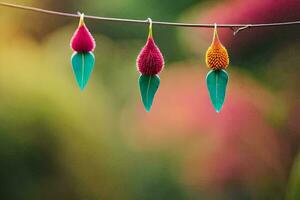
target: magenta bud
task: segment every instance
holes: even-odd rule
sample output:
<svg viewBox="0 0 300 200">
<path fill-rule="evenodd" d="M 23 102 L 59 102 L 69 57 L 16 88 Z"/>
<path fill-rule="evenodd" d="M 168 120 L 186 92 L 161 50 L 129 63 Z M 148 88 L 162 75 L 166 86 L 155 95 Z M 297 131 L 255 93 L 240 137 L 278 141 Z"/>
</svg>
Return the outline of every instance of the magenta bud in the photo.
<svg viewBox="0 0 300 200">
<path fill-rule="evenodd" d="M 70 44 L 72 49 L 77 52 L 89 52 L 94 51 L 96 45 L 93 37 L 86 26 L 83 21 L 79 24 L 79 25 L 73 36 L 71 40 L 71 44 Z"/>
<path fill-rule="evenodd" d="M 144 75 L 155 75 L 162 71 L 162 70 L 164 66 L 164 60 L 163 56 L 158 47 L 155 43 L 153 37 L 149 36 L 146 44 L 141 51 L 137 59 L 137 68 L 140 73 Z"/>
</svg>

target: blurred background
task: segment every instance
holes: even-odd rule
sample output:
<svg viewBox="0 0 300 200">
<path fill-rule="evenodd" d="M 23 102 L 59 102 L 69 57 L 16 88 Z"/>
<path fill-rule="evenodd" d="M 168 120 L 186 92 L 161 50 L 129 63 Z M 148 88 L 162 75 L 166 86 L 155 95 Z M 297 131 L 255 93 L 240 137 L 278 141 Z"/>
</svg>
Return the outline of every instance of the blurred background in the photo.
<svg viewBox="0 0 300 200">
<path fill-rule="evenodd" d="M 147 25 L 102 22 L 94 20 L 85 20 L 96 41 L 96 65 L 88 86 L 84 92 L 80 92 L 76 84 L 70 62 L 71 50 L 69 46 L 70 39 L 78 24 L 76 19 L 0 7 L 0 200 L 51 200 L 55 199 L 70 200 L 202 200 L 300 200 L 300 94 L 299 90 L 300 80 L 300 26 L 254 29 L 247 29 L 234 37 L 230 29 L 219 29 L 220 39 L 229 51 L 231 62 L 228 72 L 230 76 L 227 97 L 222 111 L 218 114 L 213 110 L 205 84 L 206 69 L 204 56 L 212 38 L 212 29 L 190 28 L 154 27 L 154 37 L 165 57 L 166 67 L 161 76 L 161 84 L 150 113 L 146 113 L 141 103 L 137 81 L 139 76 L 135 66 L 135 60 L 147 37 Z M 89 15 L 142 19 L 150 17 L 154 20 L 199 23 L 268 23 L 300 20 L 300 0 L 142 0 L 79 1 L 65 0 L 5 0 L 8 2 L 54 10 L 75 13 L 79 11 Z"/>
</svg>

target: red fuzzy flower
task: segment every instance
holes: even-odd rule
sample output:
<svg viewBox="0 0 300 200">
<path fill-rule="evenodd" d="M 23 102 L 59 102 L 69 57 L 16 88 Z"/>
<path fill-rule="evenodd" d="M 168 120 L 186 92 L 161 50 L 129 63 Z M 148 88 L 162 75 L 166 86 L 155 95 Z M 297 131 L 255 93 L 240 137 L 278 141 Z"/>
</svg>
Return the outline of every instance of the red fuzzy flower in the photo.
<svg viewBox="0 0 300 200">
<path fill-rule="evenodd" d="M 155 75 L 162 71 L 162 70 L 164 66 L 164 59 L 159 49 L 155 43 L 153 38 L 151 35 L 148 39 L 146 44 L 141 51 L 137 59 L 137 68 L 140 73 L 144 75 Z"/>
<path fill-rule="evenodd" d="M 71 40 L 71 47 L 74 51 L 79 52 L 89 52 L 94 51 L 96 45 L 93 37 L 84 23 L 83 18 L 84 17 L 81 17 L 79 25 L 73 36 Z"/>
</svg>

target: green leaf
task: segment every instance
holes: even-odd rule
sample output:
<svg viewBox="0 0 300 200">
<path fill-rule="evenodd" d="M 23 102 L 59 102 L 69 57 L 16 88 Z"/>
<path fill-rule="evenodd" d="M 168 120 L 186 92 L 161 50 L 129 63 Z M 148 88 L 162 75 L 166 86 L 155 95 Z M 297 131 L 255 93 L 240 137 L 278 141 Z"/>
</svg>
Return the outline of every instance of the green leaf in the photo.
<svg viewBox="0 0 300 200">
<path fill-rule="evenodd" d="M 160 83 L 160 78 L 156 75 L 148 76 L 150 75 L 141 75 L 139 78 L 139 83 L 141 95 L 142 100 L 145 108 L 147 112 L 149 112 L 151 108 L 155 94 L 156 93 Z"/>
<path fill-rule="evenodd" d="M 83 90 L 86 86 L 94 68 L 95 60 L 94 56 L 92 52 L 84 53 L 80 53 L 76 52 L 72 54 L 71 60 L 76 80 L 80 89 Z"/>
<path fill-rule="evenodd" d="M 211 101 L 216 111 L 216 112 L 220 112 L 221 109 L 223 105 L 225 98 L 227 82 L 228 82 L 228 75 L 226 71 L 224 70 L 211 70 L 207 75 L 206 80 L 207 86 L 210 96 Z"/>
</svg>

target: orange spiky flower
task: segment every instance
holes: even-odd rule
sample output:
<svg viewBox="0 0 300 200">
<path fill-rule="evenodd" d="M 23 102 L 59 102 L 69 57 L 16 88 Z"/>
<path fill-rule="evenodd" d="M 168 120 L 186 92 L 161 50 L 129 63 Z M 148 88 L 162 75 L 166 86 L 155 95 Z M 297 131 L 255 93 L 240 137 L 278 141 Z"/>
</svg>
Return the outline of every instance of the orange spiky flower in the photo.
<svg viewBox="0 0 300 200">
<path fill-rule="evenodd" d="M 213 39 L 213 40 L 211 44 L 206 53 L 206 61 L 207 67 L 212 68 L 210 69 L 217 70 L 226 69 L 229 64 L 229 58 L 228 53 L 226 49 L 222 44 L 219 39 L 217 31 L 217 25 L 215 24 Z"/>
</svg>

